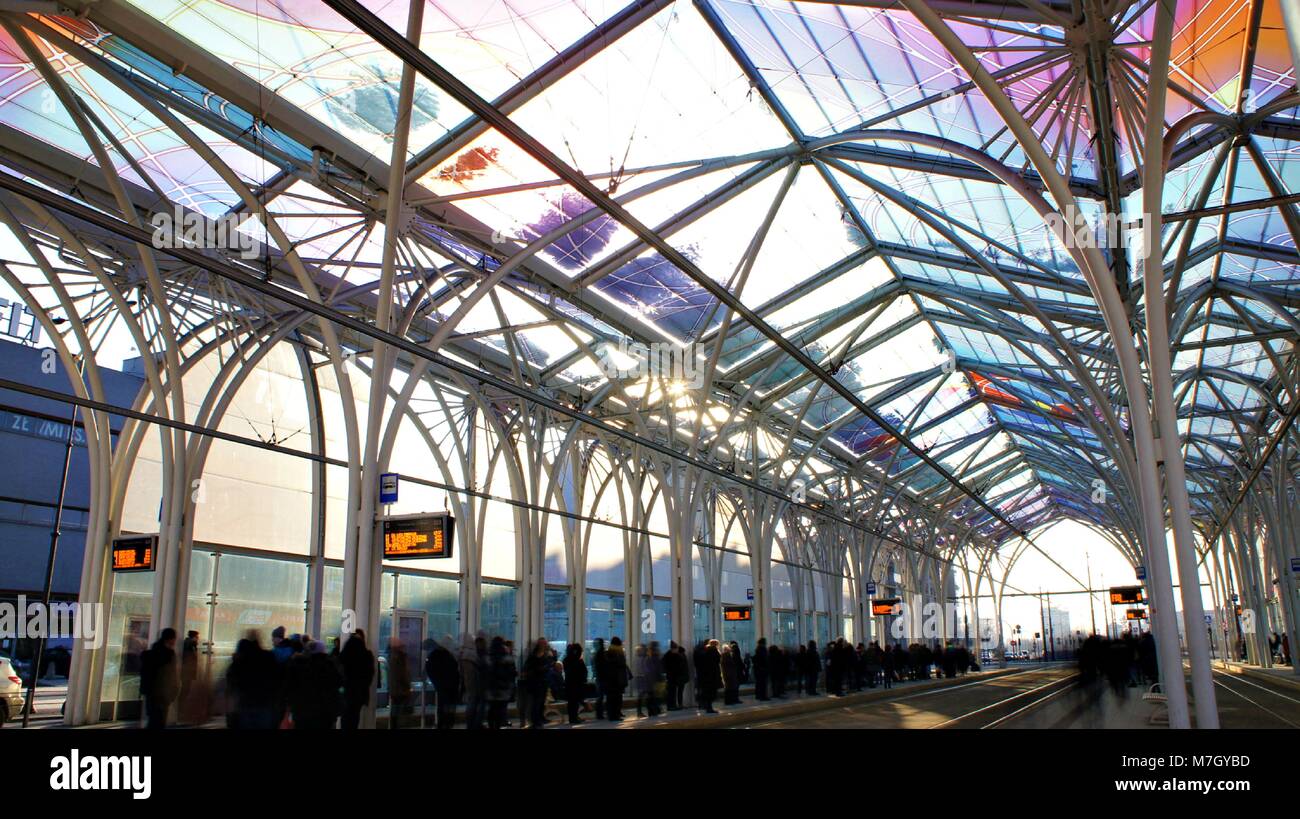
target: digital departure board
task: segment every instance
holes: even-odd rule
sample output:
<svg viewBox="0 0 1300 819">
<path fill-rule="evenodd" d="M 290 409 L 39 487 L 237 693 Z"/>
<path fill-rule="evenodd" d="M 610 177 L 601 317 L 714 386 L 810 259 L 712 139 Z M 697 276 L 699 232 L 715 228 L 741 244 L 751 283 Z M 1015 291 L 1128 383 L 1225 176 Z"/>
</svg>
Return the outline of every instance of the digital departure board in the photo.
<svg viewBox="0 0 1300 819">
<path fill-rule="evenodd" d="M 723 617 L 724 621 L 750 621 L 752 618 L 752 607 L 746 606 L 723 606 Z"/>
<path fill-rule="evenodd" d="M 446 512 L 392 519 L 384 521 L 384 558 L 390 560 L 413 559 L 437 559 L 453 557 L 454 518 Z"/>
<path fill-rule="evenodd" d="M 885 599 L 873 599 L 871 605 L 872 615 L 877 616 L 893 615 L 897 613 L 897 608 L 900 601 L 898 598 L 889 598 Z"/>
<path fill-rule="evenodd" d="M 1139 621 L 1147 619 L 1147 614 L 1145 609 L 1137 608 L 1129 608 L 1126 613 L 1126 620 L 1131 621 Z"/>
<path fill-rule="evenodd" d="M 1144 602 L 1142 587 L 1138 586 L 1128 586 L 1126 587 L 1112 587 L 1110 590 L 1110 602 L 1114 605 L 1130 605 Z"/>
<path fill-rule="evenodd" d="M 115 538 L 112 542 L 112 572 L 141 572 L 154 570 L 158 539 L 158 535 L 132 535 Z"/>
</svg>

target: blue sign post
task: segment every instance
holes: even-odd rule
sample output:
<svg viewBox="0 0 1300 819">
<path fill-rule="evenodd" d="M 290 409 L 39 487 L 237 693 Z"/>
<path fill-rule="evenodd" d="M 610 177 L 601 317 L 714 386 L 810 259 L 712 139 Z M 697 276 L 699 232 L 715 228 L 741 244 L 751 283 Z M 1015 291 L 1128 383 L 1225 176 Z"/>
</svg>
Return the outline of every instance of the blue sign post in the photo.
<svg viewBox="0 0 1300 819">
<path fill-rule="evenodd" d="M 399 475 L 396 473 L 382 473 L 380 476 L 380 503 L 385 505 L 397 503 L 398 499 Z"/>
<path fill-rule="evenodd" d="M 1143 582 L 1146 578 L 1146 571 L 1145 567 L 1139 565 L 1136 569 L 1136 579 Z"/>
<path fill-rule="evenodd" d="M 1294 573 L 1300 573 L 1300 558 L 1293 557 L 1290 560 L 1291 571 Z"/>
<path fill-rule="evenodd" d="M 868 597 L 874 597 L 877 593 L 877 585 L 873 582 L 868 582 L 866 585 L 866 593 Z"/>
</svg>

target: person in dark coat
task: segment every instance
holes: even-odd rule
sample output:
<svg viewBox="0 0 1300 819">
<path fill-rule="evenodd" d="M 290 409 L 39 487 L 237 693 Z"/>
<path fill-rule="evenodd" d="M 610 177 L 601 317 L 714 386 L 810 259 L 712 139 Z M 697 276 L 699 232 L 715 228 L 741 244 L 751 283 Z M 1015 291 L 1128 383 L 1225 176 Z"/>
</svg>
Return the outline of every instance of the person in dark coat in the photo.
<svg viewBox="0 0 1300 819">
<path fill-rule="evenodd" d="M 593 642 L 593 667 L 596 695 L 594 708 L 597 720 L 605 719 L 605 690 L 604 686 L 606 671 L 607 652 L 603 638 L 595 638 Z"/>
<path fill-rule="evenodd" d="M 770 673 L 768 648 L 766 638 L 759 638 L 752 659 L 752 665 L 755 682 L 755 696 L 758 701 L 769 701 L 768 690 L 768 684 Z"/>
<path fill-rule="evenodd" d="M 718 691 L 722 686 L 723 682 L 722 669 L 722 657 L 717 640 L 709 640 L 700 651 L 696 666 L 697 682 L 699 690 L 699 704 L 705 705 L 705 713 L 717 713 L 713 706 Z"/>
<path fill-rule="evenodd" d="M 769 663 L 772 692 L 772 696 L 777 699 L 783 699 L 785 695 L 788 664 L 784 649 L 775 644 L 766 651 Z"/>
<path fill-rule="evenodd" d="M 741 659 L 737 653 L 730 644 L 723 644 L 720 649 L 721 659 L 720 665 L 722 674 L 724 693 L 724 705 L 740 704 L 739 692 Z"/>
<path fill-rule="evenodd" d="M 700 669 L 704 653 L 707 649 L 708 640 L 702 638 L 696 645 L 692 653 L 692 661 L 691 666 L 695 669 L 694 690 L 694 697 L 697 707 L 702 701 L 703 697 L 700 679 Z"/>
<path fill-rule="evenodd" d="M 317 641 L 310 641 L 306 652 L 294 656 L 288 663 L 288 702 L 295 729 L 315 730 L 332 729 L 340 714 L 339 691 L 343 680 L 326 652 L 324 644 Z"/>
<path fill-rule="evenodd" d="M 346 730 L 358 729 L 362 709 L 369 704 L 370 688 L 376 672 L 376 662 L 374 654 L 366 647 L 364 631 L 358 629 L 350 636 L 340 652 L 340 661 L 343 671 L 344 705 L 343 719 L 341 727 Z"/>
<path fill-rule="evenodd" d="M 486 674 L 487 679 L 486 694 L 488 705 L 487 721 L 489 729 L 497 729 L 505 726 L 509 702 L 515 698 L 516 681 L 518 672 L 514 661 L 507 648 L 504 638 L 498 635 L 492 638 L 488 651 Z"/>
<path fill-rule="evenodd" d="M 803 664 L 800 670 L 804 676 L 805 692 L 808 696 L 816 696 L 818 679 L 822 665 L 815 640 L 809 640 L 805 649 L 802 653 Z"/>
<path fill-rule="evenodd" d="M 669 651 L 663 657 L 663 667 L 666 679 L 666 696 L 667 710 L 674 711 L 681 707 L 683 703 L 684 688 L 688 675 L 687 661 L 683 649 L 674 641 L 670 641 Z"/>
<path fill-rule="evenodd" d="M 549 673 L 554 664 L 548 642 L 543 638 L 539 638 L 523 664 L 523 685 L 527 694 L 527 720 L 530 728 L 539 729 L 543 727 L 545 719 L 544 715 Z"/>
<path fill-rule="evenodd" d="M 261 647 L 259 634 L 255 631 L 249 631 L 244 639 L 239 641 L 226 674 L 226 689 L 234 707 L 230 709 L 233 719 L 228 722 L 230 727 L 242 730 L 263 730 L 276 728 L 275 708 L 278 696 L 279 682 L 279 671 L 272 652 Z"/>
<path fill-rule="evenodd" d="M 182 644 L 180 668 L 180 683 L 179 700 L 184 711 L 190 698 L 190 693 L 198 677 L 199 655 L 199 635 L 197 631 L 190 630 Z"/>
<path fill-rule="evenodd" d="M 567 704 L 569 724 L 578 724 L 584 722 L 580 715 L 584 703 L 588 678 L 588 670 L 583 656 L 583 649 L 580 643 L 568 643 L 563 663 L 564 675 L 564 691 Z"/>
<path fill-rule="evenodd" d="M 173 628 L 164 628 L 161 632 L 159 638 L 141 657 L 140 692 L 145 701 L 146 729 L 165 729 L 168 711 L 178 695 L 180 686 L 178 661 L 175 649 L 177 634 Z"/>
<path fill-rule="evenodd" d="M 623 695 L 630 678 L 630 673 L 626 655 L 623 649 L 621 639 L 617 636 L 611 638 L 608 648 L 605 653 L 604 674 L 602 685 L 606 699 L 606 714 L 608 719 L 615 722 L 622 721 L 624 717 L 621 710 Z"/>
<path fill-rule="evenodd" d="M 451 650 L 454 644 L 451 635 L 444 635 L 441 642 L 435 643 L 426 660 L 425 668 L 427 677 L 434 687 L 437 701 L 436 708 L 436 728 L 441 729 L 450 729 L 454 726 L 456 707 L 460 692 L 460 668 L 459 663 Z"/>
</svg>

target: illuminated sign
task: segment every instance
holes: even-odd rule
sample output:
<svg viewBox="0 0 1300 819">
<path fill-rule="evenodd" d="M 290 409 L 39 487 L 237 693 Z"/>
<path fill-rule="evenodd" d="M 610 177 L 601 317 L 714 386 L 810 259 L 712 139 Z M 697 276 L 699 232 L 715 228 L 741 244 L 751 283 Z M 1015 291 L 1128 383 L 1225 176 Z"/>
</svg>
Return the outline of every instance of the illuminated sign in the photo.
<svg viewBox="0 0 1300 819">
<path fill-rule="evenodd" d="M 134 535 L 115 538 L 112 542 L 112 572 L 141 572 L 154 571 L 158 540 L 158 535 Z"/>
<path fill-rule="evenodd" d="M 900 602 L 899 598 L 888 598 L 886 599 L 873 599 L 871 604 L 872 610 L 872 614 L 878 616 L 893 615 L 898 613 L 897 609 Z"/>
<path fill-rule="evenodd" d="M 453 557 L 454 518 L 446 512 L 391 519 L 384 521 L 384 557 L 389 560 L 412 559 L 436 559 Z"/>
<path fill-rule="evenodd" d="M 1112 605 L 1128 605 L 1137 604 L 1145 602 L 1141 586 L 1129 586 L 1127 587 L 1112 587 L 1110 590 L 1110 601 Z"/>
<path fill-rule="evenodd" d="M 1126 620 L 1131 621 L 1139 621 L 1147 619 L 1147 614 L 1145 609 L 1139 608 L 1129 608 L 1126 613 Z"/>
<path fill-rule="evenodd" d="M 748 606 L 723 606 L 723 617 L 724 621 L 750 621 L 752 618 L 752 607 Z"/>
</svg>

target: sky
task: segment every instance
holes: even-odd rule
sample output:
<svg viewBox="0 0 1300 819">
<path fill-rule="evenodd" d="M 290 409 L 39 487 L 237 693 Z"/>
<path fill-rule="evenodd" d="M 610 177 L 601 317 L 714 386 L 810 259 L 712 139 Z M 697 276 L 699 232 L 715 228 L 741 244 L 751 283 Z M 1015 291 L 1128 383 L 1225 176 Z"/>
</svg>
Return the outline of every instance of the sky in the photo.
<svg viewBox="0 0 1300 819">
<path fill-rule="evenodd" d="M 1090 569 L 1092 589 L 1105 590 L 1113 586 L 1140 585 L 1128 560 L 1106 540 L 1085 524 L 1067 520 L 1058 522 L 1034 535 L 1034 539 L 1043 552 L 1028 549 L 1012 568 L 1007 580 L 1008 587 L 1003 610 L 1004 633 L 1009 634 L 1016 624 L 1021 624 L 1023 636 L 1028 640 L 1034 632 L 1041 632 L 1039 592 L 1051 593 L 1050 606 L 1068 612 L 1071 631 L 1091 632 L 1094 615 L 1098 633 L 1104 633 L 1107 616 L 1123 619 L 1126 606 L 1111 606 L 1107 596 L 1101 593 L 1091 594 L 1092 604 L 1090 611 L 1089 595 L 1081 592 L 1087 582 Z M 1202 587 L 1202 600 L 1208 611 L 1212 606 L 1209 589 Z M 1170 571 L 1177 571 L 1170 538 Z M 1013 588 L 1027 596 L 1014 596 Z M 992 601 L 982 600 L 981 607 L 988 605 Z"/>
</svg>

